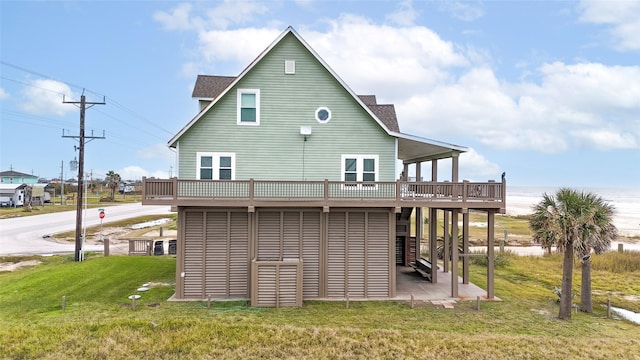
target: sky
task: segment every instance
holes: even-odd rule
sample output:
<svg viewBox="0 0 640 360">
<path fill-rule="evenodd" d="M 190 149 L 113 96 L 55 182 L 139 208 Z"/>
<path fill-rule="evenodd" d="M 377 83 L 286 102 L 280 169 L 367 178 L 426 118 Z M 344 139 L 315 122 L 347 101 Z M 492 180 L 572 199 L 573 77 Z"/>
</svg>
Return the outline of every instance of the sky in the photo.
<svg viewBox="0 0 640 360">
<path fill-rule="evenodd" d="M 77 157 L 80 111 L 76 103 L 84 93 L 88 102 L 101 103 L 88 108 L 85 116 L 87 141 L 85 151 L 85 173 L 100 179 L 113 170 L 127 180 L 140 180 L 143 176 L 165 178 L 176 175 L 176 156 L 166 143 L 198 113 L 198 103 L 191 95 L 197 74 L 236 76 L 291 25 L 356 94 L 376 94 L 379 103 L 395 104 L 401 132 L 470 148 L 460 159 L 460 178 L 474 181 L 499 180 L 503 171 L 510 186 L 640 187 L 640 1 L 333 1 L 305 0 L 173 2 L 169 1 L 0 1 L 0 6 L 0 171 L 15 170 L 44 178 L 75 177 L 68 163 Z"/>
</svg>

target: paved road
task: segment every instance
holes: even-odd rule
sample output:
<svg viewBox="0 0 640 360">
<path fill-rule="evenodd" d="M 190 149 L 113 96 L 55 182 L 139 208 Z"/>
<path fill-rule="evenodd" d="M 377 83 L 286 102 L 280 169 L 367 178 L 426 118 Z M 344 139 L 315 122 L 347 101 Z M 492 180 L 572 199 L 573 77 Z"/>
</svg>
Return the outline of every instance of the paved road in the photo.
<svg viewBox="0 0 640 360">
<path fill-rule="evenodd" d="M 0 219 L 0 255 L 48 254 L 59 253 L 74 253 L 76 244 L 62 244 L 42 239 L 46 235 L 75 230 L 75 223 L 76 211 L 63 212 L 6 219 Z M 159 214 L 171 214 L 169 206 L 143 206 L 139 203 L 103 207 L 106 215 L 103 224 L 139 216 Z M 85 226 L 89 227 L 100 224 L 97 208 L 86 209 Z M 103 251 L 103 245 L 85 245 L 85 251 Z"/>
</svg>

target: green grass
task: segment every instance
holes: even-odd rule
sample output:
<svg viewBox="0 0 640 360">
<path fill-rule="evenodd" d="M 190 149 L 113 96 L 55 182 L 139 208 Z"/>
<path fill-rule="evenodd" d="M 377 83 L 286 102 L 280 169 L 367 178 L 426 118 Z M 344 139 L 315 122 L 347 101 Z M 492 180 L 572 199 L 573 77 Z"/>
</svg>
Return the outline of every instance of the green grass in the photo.
<svg viewBox="0 0 640 360">
<path fill-rule="evenodd" d="M 452 311 L 421 303 L 412 310 L 406 302 L 392 301 L 351 302 L 347 309 L 344 302 L 307 301 L 302 308 L 262 309 L 248 307 L 244 302 L 216 302 L 209 308 L 203 302 L 166 302 L 174 289 L 175 257 L 94 256 L 81 263 L 74 263 L 69 256 L 42 257 L 43 264 L 9 273 L 0 273 L 0 358 L 21 359 L 57 359 L 61 358 L 126 359 L 134 358 L 163 359 L 189 358 L 210 359 L 227 358 L 352 359 L 631 359 L 640 357 L 640 326 L 606 317 L 603 301 L 610 296 L 614 305 L 640 311 L 640 306 L 619 302 L 627 296 L 640 296 L 640 275 L 593 268 L 593 287 L 608 294 L 594 296 L 595 314 L 576 313 L 571 321 L 556 320 L 557 307 L 552 289 L 560 284 L 561 260 L 560 256 L 542 257 L 522 257 L 507 255 L 511 259 L 503 266 L 496 269 L 496 295 L 504 301 L 482 303 L 480 312 L 475 310 L 475 302 L 459 302 Z M 142 294 L 134 312 L 127 297 L 146 281 L 157 285 Z M 471 282 L 485 284 L 486 269 L 480 265 L 471 265 Z M 61 309 L 61 296 L 67 296 L 66 311 Z M 579 280 L 579 269 L 574 277 Z"/>
</svg>

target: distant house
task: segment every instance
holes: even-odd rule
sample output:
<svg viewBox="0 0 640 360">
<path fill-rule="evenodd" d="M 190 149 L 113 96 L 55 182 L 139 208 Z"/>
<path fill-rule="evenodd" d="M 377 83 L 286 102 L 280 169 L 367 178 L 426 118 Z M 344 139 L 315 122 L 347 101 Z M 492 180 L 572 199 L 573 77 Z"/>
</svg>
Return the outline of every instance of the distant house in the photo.
<svg viewBox="0 0 640 360">
<path fill-rule="evenodd" d="M 133 193 L 136 191 L 135 186 L 136 185 L 132 182 L 123 182 L 119 184 L 119 192 L 120 194 Z"/>
<path fill-rule="evenodd" d="M 487 213 L 488 251 L 493 251 L 494 214 L 505 209 L 505 181 L 471 182 L 458 180 L 458 158 L 467 148 L 400 132 L 393 104 L 378 104 L 375 95 L 359 96 L 353 92 L 294 29 L 289 27 L 237 77 L 199 75 L 192 95 L 200 102 L 201 111 L 168 142 L 178 153 L 178 177 L 171 179 L 142 179 L 142 205 L 171 205 L 178 215 L 176 299 L 243 298 L 258 306 L 295 306 L 307 299 L 393 299 L 396 295 L 396 266 L 414 264 L 421 259 L 420 239 L 428 235 L 431 264 L 436 262 L 438 216 L 443 213 L 454 244 L 458 241 L 458 216 L 462 215 L 464 246 L 468 250 L 469 210 L 475 210 Z M 429 212 L 429 234 L 424 234 L 421 226 L 416 227 L 417 239 L 411 237 L 411 217 L 414 213 L 421 224 L 425 207 Z M 431 181 L 408 181 L 409 166 L 421 175 L 421 163 L 430 163 Z M 438 182 L 438 160 L 447 160 L 452 164 L 450 181 Z M 488 255 L 487 296 L 493 298 L 493 257 Z M 452 245 L 451 277 L 457 279 L 458 266 L 457 245 Z M 463 256 L 464 282 L 468 282 L 468 256 Z M 402 175 L 398 180 L 396 166 L 399 160 L 404 164 Z M 453 281 L 451 297 L 457 297 L 458 285 Z M 435 270 L 430 282 L 438 282 Z"/>
<path fill-rule="evenodd" d="M 34 184 L 38 182 L 38 177 L 36 176 L 11 170 L 5 171 L 0 172 L 0 183 L 7 184 Z"/>
<path fill-rule="evenodd" d="M 51 203 L 51 194 L 47 190 L 48 184 L 44 183 L 32 184 L 32 205 L 42 205 L 46 203 Z"/>
<path fill-rule="evenodd" d="M 24 205 L 25 198 L 25 194 L 26 188 L 30 185 L 24 184 L 20 184 L 0 183 L 0 206 L 5 207 L 19 207 Z"/>
</svg>

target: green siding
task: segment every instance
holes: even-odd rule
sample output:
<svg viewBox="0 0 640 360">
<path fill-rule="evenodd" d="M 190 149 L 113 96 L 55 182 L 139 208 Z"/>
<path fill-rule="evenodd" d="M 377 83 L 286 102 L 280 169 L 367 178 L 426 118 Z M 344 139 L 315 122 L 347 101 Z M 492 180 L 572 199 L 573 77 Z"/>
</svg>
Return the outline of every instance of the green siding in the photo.
<svg viewBox="0 0 640 360">
<path fill-rule="evenodd" d="M 196 152 L 232 152 L 236 154 L 236 179 L 291 180 L 341 180 L 341 154 L 363 154 L 379 156 L 379 181 L 395 181 L 395 138 L 388 135 L 315 58 L 292 34 L 288 34 L 257 64 L 213 107 L 179 139 L 179 178 L 196 178 Z M 260 126 L 250 126 L 237 124 L 237 89 L 260 89 Z M 331 108 L 332 118 L 327 124 L 318 123 L 315 118 L 315 111 L 320 105 Z M 284 60 L 296 60 L 296 72 L 293 76 L 284 74 Z M 300 133 L 300 125 L 312 126 L 313 132 L 305 143 Z"/>
</svg>

